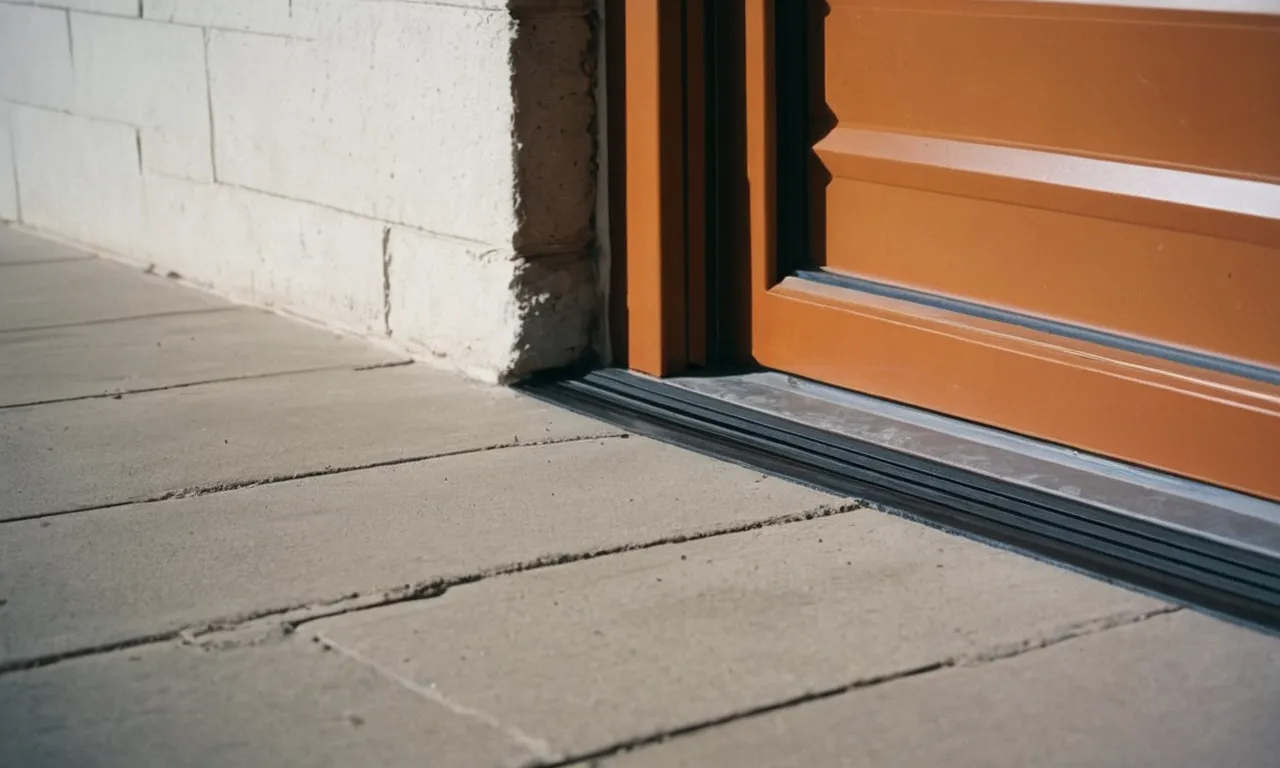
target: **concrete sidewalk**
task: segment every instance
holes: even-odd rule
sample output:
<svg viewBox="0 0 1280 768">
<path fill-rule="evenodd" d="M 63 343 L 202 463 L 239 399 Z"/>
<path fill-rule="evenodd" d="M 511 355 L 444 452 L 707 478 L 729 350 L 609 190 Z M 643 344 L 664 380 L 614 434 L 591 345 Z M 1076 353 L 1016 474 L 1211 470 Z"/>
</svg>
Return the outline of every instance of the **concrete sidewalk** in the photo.
<svg viewBox="0 0 1280 768">
<path fill-rule="evenodd" d="M 588 764 L 639 766 L 1274 766 L 1280 749 L 1280 641 L 1164 602 L 813 491 L 625 433 L 502 390 L 475 386 L 359 342 L 186 289 L 164 278 L 0 228 L 0 766 L 480 766 Z"/>
</svg>

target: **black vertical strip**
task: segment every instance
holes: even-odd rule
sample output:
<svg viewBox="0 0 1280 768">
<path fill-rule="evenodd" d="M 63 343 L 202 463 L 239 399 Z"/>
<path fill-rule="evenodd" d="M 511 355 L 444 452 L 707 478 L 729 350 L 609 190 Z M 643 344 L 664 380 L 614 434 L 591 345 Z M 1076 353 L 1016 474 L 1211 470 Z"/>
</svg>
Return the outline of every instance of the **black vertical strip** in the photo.
<svg viewBox="0 0 1280 768">
<path fill-rule="evenodd" d="M 808 216 L 809 192 L 808 184 L 810 79 L 808 69 L 807 39 L 809 7 L 814 0 L 775 0 L 775 93 L 777 152 L 777 263 L 779 280 L 811 264 Z"/>
<path fill-rule="evenodd" d="M 689 357 L 689 351 L 692 347 L 692 323 L 696 321 L 689 310 L 692 306 L 688 274 L 688 261 L 691 255 L 689 234 L 690 230 L 689 203 L 691 189 L 689 169 L 689 143 L 692 138 L 689 134 L 689 116 L 688 111 L 689 99 L 688 0 L 684 0 L 680 3 L 681 93 L 681 135 L 682 233 L 682 258 L 684 273 L 683 284 L 684 320 L 684 346 L 686 362 Z"/>
<path fill-rule="evenodd" d="M 721 76 L 725 61 L 720 47 L 721 37 L 719 25 L 726 3 L 708 0 L 704 4 L 704 62 L 705 134 L 702 138 L 706 147 L 704 154 L 705 164 L 706 220 L 705 233 L 706 301 L 706 346 L 708 367 L 714 367 L 720 362 L 725 341 L 723 322 L 724 308 L 721 299 L 722 260 L 725 256 L 722 235 L 722 181 L 724 144 L 720 141 L 723 105 Z"/>
</svg>

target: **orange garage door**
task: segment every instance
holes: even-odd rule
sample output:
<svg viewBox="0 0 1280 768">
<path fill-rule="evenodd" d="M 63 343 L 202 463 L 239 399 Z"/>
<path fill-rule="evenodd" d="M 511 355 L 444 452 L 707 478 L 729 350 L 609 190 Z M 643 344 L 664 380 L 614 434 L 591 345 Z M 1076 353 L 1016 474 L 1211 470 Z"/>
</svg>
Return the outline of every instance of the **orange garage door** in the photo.
<svg viewBox="0 0 1280 768">
<path fill-rule="evenodd" d="M 833 0 L 827 3 L 748 0 L 748 138 L 753 214 L 753 355 L 770 367 L 1280 500 L 1280 3 L 1269 0 L 1061 2 L 986 0 Z"/>
</svg>

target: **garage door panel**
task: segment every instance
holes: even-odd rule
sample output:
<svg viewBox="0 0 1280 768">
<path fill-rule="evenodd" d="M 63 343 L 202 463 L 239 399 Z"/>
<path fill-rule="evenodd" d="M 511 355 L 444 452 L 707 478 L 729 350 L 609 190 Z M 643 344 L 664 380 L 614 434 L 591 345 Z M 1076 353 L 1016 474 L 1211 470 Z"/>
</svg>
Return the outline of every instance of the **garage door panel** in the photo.
<svg viewBox="0 0 1280 768">
<path fill-rule="evenodd" d="M 1229 239 L 1280 249 L 1280 184 L 1102 160 L 1057 153 L 861 129 L 836 128 L 816 144 L 815 151 L 826 177 L 855 179 L 1016 204 Z"/>
<path fill-rule="evenodd" d="M 819 286 L 792 277 L 758 300 L 754 351 L 763 364 L 817 380 L 1152 467 L 1267 498 L 1280 499 L 1280 474 L 1275 472 L 1276 449 L 1280 447 L 1280 388 L 1176 365 L 1150 366 L 1142 357 L 877 296 Z"/>
<path fill-rule="evenodd" d="M 1279 500 L 1280 496 L 1280 282 L 1280 0 L 1195 0 L 1114 0 L 1104 3 L 981 0 L 747 0 L 747 193 L 751 202 L 751 352 L 759 364 L 816 380 Z"/>
<path fill-rule="evenodd" d="M 896 285 L 1155 342 L 1280 368 L 1280 252 L 1258 245 L 982 199 L 838 178 L 827 187 L 826 204 L 839 215 L 828 216 L 825 268 L 864 279 Z M 1050 264 L 1070 265 L 1060 269 L 1045 269 Z"/>
<path fill-rule="evenodd" d="M 1003 2 L 999 0 L 834 0 L 825 23 L 825 99 L 841 125 L 1008 144 L 1263 179 L 1280 179 L 1280 90 L 1280 15 L 1178 11 L 1138 4 Z M 1203 0 L 1206 10 L 1220 4 Z"/>
</svg>

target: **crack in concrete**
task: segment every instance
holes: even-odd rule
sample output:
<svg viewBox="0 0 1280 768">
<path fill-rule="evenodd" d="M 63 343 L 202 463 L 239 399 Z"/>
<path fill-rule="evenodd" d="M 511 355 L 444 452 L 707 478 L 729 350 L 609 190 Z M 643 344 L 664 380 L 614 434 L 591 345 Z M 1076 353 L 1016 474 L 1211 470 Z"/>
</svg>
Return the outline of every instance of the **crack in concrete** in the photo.
<svg viewBox="0 0 1280 768">
<path fill-rule="evenodd" d="M 96 645 L 82 647 L 36 657 L 0 662 L 0 675 L 37 669 L 59 663 L 97 655 L 102 655 L 138 647 L 173 641 L 179 639 L 181 630 L 168 630 Z"/>
<path fill-rule="evenodd" d="M 1167 605 L 1147 611 L 1126 611 L 1069 625 L 1043 636 L 991 647 L 977 652 L 957 655 L 932 662 L 856 680 L 842 685 L 803 694 L 783 700 L 635 738 L 593 751 L 567 757 L 555 762 L 539 762 L 531 764 L 531 768 L 564 768 L 586 764 L 594 767 L 604 760 L 673 740 L 693 735 L 719 727 L 815 702 L 842 696 L 853 692 L 950 669 L 978 667 L 1014 658 L 1078 639 L 1126 626 L 1130 626 L 1185 610 L 1185 606 Z"/>
<path fill-rule="evenodd" d="M 360 372 L 380 370 L 394 368 L 407 367 L 417 364 L 413 358 L 400 360 L 383 363 L 378 363 L 364 366 L 360 366 L 353 369 L 356 372 Z"/>
<path fill-rule="evenodd" d="M 386 225 L 383 229 L 381 244 L 382 270 L 383 314 L 384 334 L 388 337 L 392 336 L 391 318 L 392 314 L 392 283 L 393 257 L 391 247 L 392 228 Z"/>
<path fill-rule="evenodd" d="M 284 623 L 281 628 L 288 634 L 296 633 L 303 625 L 326 619 L 388 607 L 404 603 L 438 598 L 454 588 L 474 584 L 488 579 L 503 577 L 622 554 L 675 545 L 837 516 L 865 509 L 861 501 L 835 505 L 822 505 L 797 513 L 790 513 L 727 526 L 717 526 L 689 533 L 668 535 L 642 542 L 629 543 L 573 553 L 548 554 L 524 561 L 498 566 L 453 578 L 441 578 L 388 590 L 375 600 L 361 599 L 352 604 Z"/>
<path fill-rule="evenodd" d="M 774 516 L 728 526 L 716 526 L 688 533 L 668 535 L 649 540 L 570 553 L 550 554 L 453 577 L 445 577 L 364 593 L 354 592 L 338 597 L 269 608 L 193 623 L 177 628 L 110 643 L 0 663 L 0 675 L 48 666 L 65 660 L 100 654 L 137 646 L 176 641 L 214 651 L 260 644 L 264 637 L 285 638 L 296 635 L 299 628 L 311 622 L 442 596 L 451 588 L 479 582 L 491 578 L 502 577 L 620 554 L 679 544 L 841 515 L 865 509 L 859 501 L 837 505 L 822 505 L 800 512 Z M 252 632 L 249 642 L 226 636 L 243 631 Z M 264 619 L 274 619 L 269 627 L 255 626 Z"/>
<path fill-rule="evenodd" d="M 175 641 L 214 652 L 264 643 L 263 632 L 250 642 L 222 638 L 269 618 L 289 617 L 275 624 L 270 633 L 279 641 L 297 636 L 304 625 L 326 619 L 383 608 L 403 603 L 439 598 L 453 588 L 486 580 L 616 555 L 847 514 L 870 508 L 858 501 L 839 505 L 823 505 L 804 511 L 749 522 L 574 553 L 553 554 L 450 578 L 440 578 L 363 595 L 354 592 L 334 599 L 261 610 L 119 641 L 0 665 L 0 675 L 39 668 L 66 661 L 143 646 Z M 549 743 L 501 721 L 493 715 L 451 700 L 433 687 L 426 687 L 383 667 L 317 631 L 310 640 L 374 671 L 385 679 L 455 713 L 488 724 L 529 751 L 534 758 L 530 768 L 563 768 L 580 765 L 598 765 L 602 760 L 737 722 L 870 688 L 949 669 L 979 667 L 1032 653 L 1071 641 L 1183 611 L 1184 606 L 1166 605 L 1148 611 L 1127 611 L 1069 624 L 1049 633 L 874 676 L 631 739 L 585 753 L 565 756 L 556 752 Z"/>
<path fill-rule="evenodd" d="M 389 669 L 364 656 L 354 649 L 348 648 L 326 637 L 317 636 L 316 640 L 324 647 L 352 661 L 373 671 L 386 680 L 405 689 L 430 702 L 438 705 L 459 716 L 478 721 L 502 734 L 526 750 L 544 764 L 562 759 L 560 755 L 554 752 L 548 743 L 532 736 L 515 726 L 505 725 L 489 713 L 467 706 L 448 698 L 434 686 L 424 686 Z"/>
<path fill-rule="evenodd" d="M 215 118 L 211 71 L 209 60 L 210 34 L 209 28 L 201 29 L 203 61 L 205 71 L 206 103 L 208 122 L 210 153 L 210 177 L 213 183 L 219 183 L 216 144 L 216 122 Z M 139 14 L 142 15 L 142 0 L 139 0 Z"/>
<path fill-rule="evenodd" d="M 109 399 L 118 399 L 127 396 L 190 388 L 201 386 L 325 372 L 349 370 L 372 370 L 377 366 L 367 366 L 357 369 L 347 365 L 333 365 L 294 370 L 216 378 L 158 386 L 113 391 L 44 400 L 5 404 L 0 404 L 0 410 L 7 410 L 90 400 Z M 404 364 L 404 360 L 397 363 Z"/>
<path fill-rule="evenodd" d="M 100 257 L 92 255 L 85 255 L 83 256 L 75 256 L 51 258 L 39 258 L 35 259 L 0 262 L 0 269 L 11 267 L 27 267 L 56 265 L 96 260 Z M 0 228 L 4 228 L 1 223 Z"/>
<path fill-rule="evenodd" d="M 193 498 L 290 482 L 425 462 L 441 459 L 508 449 L 546 446 L 611 439 L 628 439 L 630 435 L 621 431 L 600 434 L 554 438 L 524 442 L 518 440 L 450 451 L 401 457 L 353 465 L 329 466 L 322 468 L 246 479 L 218 481 L 115 502 L 8 518 L 0 521 L 0 526 L 132 506 Z"/>
<path fill-rule="evenodd" d="M 184 310 L 176 310 L 108 318 L 36 326 L 5 328 L 0 328 L 0 334 L 13 334 L 27 332 L 34 332 L 96 326 L 144 320 L 158 319 L 181 316 L 219 313 L 237 311 L 243 308 L 232 306 Z"/>
</svg>

